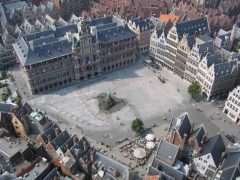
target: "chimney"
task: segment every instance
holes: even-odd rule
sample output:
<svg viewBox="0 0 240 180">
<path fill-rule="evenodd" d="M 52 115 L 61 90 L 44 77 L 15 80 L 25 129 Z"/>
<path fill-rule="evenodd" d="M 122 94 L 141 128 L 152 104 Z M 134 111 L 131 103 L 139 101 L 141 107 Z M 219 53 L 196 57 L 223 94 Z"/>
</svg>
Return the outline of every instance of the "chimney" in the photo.
<svg viewBox="0 0 240 180">
<path fill-rule="evenodd" d="M 5 138 L 9 143 L 11 141 L 11 137 L 9 136 L 5 136 Z"/>
<path fill-rule="evenodd" d="M 168 142 L 173 143 L 174 142 L 175 134 L 176 132 L 174 128 L 171 132 L 170 139 L 170 141 Z"/>
<path fill-rule="evenodd" d="M 197 152 L 197 156 L 196 154 L 197 157 L 202 151 L 202 148 L 200 147 Z"/>
<path fill-rule="evenodd" d="M 207 132 L 202 138 L 201 143 L 203 144 L 207 142 L 208 141 L 208 137 Z"/>
<path fill-rule="evenodd" d="M 61 132 L 61 130 L 59 128 L 55 128 L 55 134 L 57 138 L 60 134 Z"/>
<path fill-rule="evenodd" d="M 190 131 L 190 134 L 192 134 L 194 129 L 195 124 L 193 123 L 192 123 Z"/>
<path fill-rule="evenodd" d="M 70 149 L 70 145 L 68 143 L 66 146 L 67 151 L 68 150 Z"/>
<path fill-rule="evenodd" d="M 80 157 L 81 151 L 81 150 L 76 148 L 76 156 L 79 157 Z"/>
<path fill-rule="evenodd" d="M 119 172 L 118 171 L 114 169 L 113 171 L 112 169 L 112 176 L 117 177 L 119 176 Z"/>
<path fill-rule="evenodd" d="M 49 144 L 51 141 L 51 135 L 49 135 L 47 136 L 48 142 Z"/>
<path fill-rule="evenodd" d="M 187 136 L 188 136 L 186 133 L 184 133 L 183 142 L 182 146 L 184 146 L 185 143 L 187 139 Z M 183 148 L 183 147 L 182 148 Z"/>
<path fill-rule="evenodd" d="M 78 138 L 75 136 L 74 135 L 73 140 L 73 141 L 75 145 L 78 141 Z"/>
<path fill-rule="evenodd" d="M 83 142 L 84 151 L 87 151 L 88 147 L 88 145 L 86 141 Z"/>
<path fill-rule="evenodd" d="M 90 160 L 93 164 L 94 160 L 95 150 L 94 152 L 93 149 L 90 153 Z"/>
</svg>

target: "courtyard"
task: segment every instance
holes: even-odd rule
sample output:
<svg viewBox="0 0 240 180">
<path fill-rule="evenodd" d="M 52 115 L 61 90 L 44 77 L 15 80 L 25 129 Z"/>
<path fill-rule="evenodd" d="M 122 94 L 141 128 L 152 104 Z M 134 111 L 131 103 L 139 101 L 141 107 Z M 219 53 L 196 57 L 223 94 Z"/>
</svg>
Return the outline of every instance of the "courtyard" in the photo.
<svg viewBox="0 0 240 180">
<path fill-rule="evenodd" d="M 138 118 L 142 119 L 146 128 L 157 125 L 151 130 L 155 131 L 156 137 L 164 136 L 168 127 L 172 116 L 177 116 L 184 112 L 188 112 L 193 123 L 197 126 L 203 123 L 208 131 L 210 136 L 219 132 L 239 135 L 238 127 L 229 121 L 218 108 L 219 105 L 204 101 L 196 104 L 187 93 L 187 88 L 189 83 L 170 72 L 165 69 L 161 70 L 161 75 L 166 78 L 166 83 L 162 83 L 157 77 L 156 73 L 146 67 L 140 62 L 139 62 L 123 69 L 106 74 L 98 78 L 78 83 L 43 95 L 33 96 L 26 94 L 22 92 L 23 97 L 33 106 L 45 111 L 48 116 L 59 123 L 62 127 L 71 129 L 69 131 L 77 134 L 82 133 L 97 143 L 103 143 L 113 147 L 118 145 L 117 141 L 127 138 L 136 138 L 130 127 L 133 119 Z M 118 98 L 122 99 L 127 103 L 120 110 L 112 113 L 105 113 L 99 110 L 97 96 L 102 93 L 105 93 L 110 90 Z M 19 78 L 21 71 L 15 71 L 13 74 Z M 17 80 L 20 91 L 23 91 L 22 83 L 19 84 L 20 80 Z M 230 128 L 231 132 L 228 132 Z"/>
</svg>

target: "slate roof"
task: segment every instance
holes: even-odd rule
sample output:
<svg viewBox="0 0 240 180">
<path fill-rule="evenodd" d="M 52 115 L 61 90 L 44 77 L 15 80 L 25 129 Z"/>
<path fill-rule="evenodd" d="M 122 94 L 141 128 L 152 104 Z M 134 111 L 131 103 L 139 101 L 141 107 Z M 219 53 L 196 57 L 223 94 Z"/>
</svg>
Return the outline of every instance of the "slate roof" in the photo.
<svg viewBox="0 0 240 180">
<path fill-rule="evenodd" d="M 67 148 L 71 148 L 74 144 L 74 138 L 77 138 L 78 141 L 78 139 L 76 135 L 73 135 L 73 136 L 63 143 L 61 147 L 60 147 L 64 154 L 67 150 Z"/>
<path fill-rule="evenodd" d="M 0 112 L 11 113 L 13 113 L 14 109 L 18 108 L 17 107 L 17 105 L 10 103 L 12 104 L 8 103 L 0 103 Z"/>
<path fill-rule="evenodd" d="M 42 180 L 50 180 L 54 179 L 54 177 L 58 176 L 58 173 L 57 168 L 55 168 Z"/>
<path fill-rule="evenodd" d="M 159 170 L 152 166 L 150 166 L 147 171 L 147 173 L 148 177 L 152 177 L 149 179 L 152 180 L 151 178 L 154 177 L 154 180 L 156 179 L 160 180 L 164 179 L 165 180 L 176 180 L 172 177 L 171 177 L 168 175 L 159 171 Z M 156 176 L 160 176 L 156 178 L 155 178 Z M 146 180 L 146 179 L 149 180 L 146 178 L 143 179 Z"/>
<path fill-rule="evenodd" d="M 15 11 L 19 9 L 21 9 L 25 6 L 27 6 L 26 2 L 24 1 L 10 1 L 6 3 L 0 3 L 0 12 L 2 12 L 0 17 L 1 23 L 3 28 L 5 28 L 6 24 L 9 23 L 11 25 L 13 25 L 13 22 L 11 20 L 11 16 L 14 12 Z"/>
<path fill-rule="evenodd" d="M 209 67 L 213 65 L 213 64 L 216 65 L 222 63 L 222 58 L 220 53 L 214 54 L 212 54 L 208 53 L 206 58 L 207 62 L 207 67 Z"/>
<path fill-rule="evenodd" d="M 177 157 L 179 149 L 179 147 L 162 139 L 161 140 L 158 147 L 156 154 L 156 158 L 160 159 L 162 161 L 171 165 L 173 165 Z"/>
<path fill-rule="evenodd" d="M 56 138 L 55 129 L 58 128 L 59 128 L 57 124 L 55 123 L 45 131 L 41 136 L 46 144 L 48 143 L 48 138 L 49 134 L 51 137 L 51 141 L 55 139 Z"/>
<path fill-rule="evenodd" d="M 240 152 L 237 152 L 233 153 L 227 154 L 227 156 L 224 160 L 222 164 L 222 173 L 220 179 L 221 180 L 229 179 L 230 180 L 236 179 L 236 177 L 240 176 L 240 173 L 238 168 L 240 165 Z"/>
<path fill-rule="evenodd" d="M 217 36 L 214 41 L 215 46 L 216 46 L 220 48 L 224 45 L 225 42 L 230 40 L 230 38 L 231 32 L 220 29 L 217 35 Z"/>
<path fill-rule="evenodd" d="M 188 45 L 190 48 L 191 50 L 196 41 L 194 40 L 196 39 L 194 35 L 191 35 L 187 36 L 187 41 Z"/>
<path fill-rule="evenodd" d="M 99 43 L 109 43 L 117 41 L 126 39 L 135 37 L 135 33 L 132 31 L 126 26 L 125 27 L 119 26 L 121 27 L 116 27 L 109 29 L 101 30 L 103 31 L 98 31 L 97 34 Z"/>
<path fill-rule="evenodd" d="M 199 155 L 199 157 L 207 154 L 211 154 L 214 162 L 217 168 L 220 163 L 221 159 L 222 152 L 223 153 L 225 150 L 225 146 L 221 135 L 219 134 L 216 135 L 208 139 L 208 141 L 203 144 L 202 145 L 202 151 Z"/>
<path fill-rule="evenodd" d="M 227 74 L 232 74 L 235 69 L 236 71 L 237 67 L 237 61 L 231 61 L 229 62 L 222 63 L 220 64 L 214 65 L 215 79 L 216 77 L 218 78 L 222 76 L 229 75 Z"/>
<path fill-rule="evenodd" d="M 73 24 L 70 24 L 66 26 L 57 27 L 55 31 L 53 30 L 49 30 L 41 32 L 39 32 L 23 36 L 24 40 L 27 41 L 33 40 L 43 37 L 50 36 L 54 36 L 52 37 L 58 38 L 63 37 L 66 33 L 67 32 L 75 33 L 78 30 L 77 25 Z"/>
<path fill-rule="evenodd" d="M 100 153 L 96 151 L 94 157 L 93 167 L 94 165 L 96 169 L 99 169 L 102 165 L 104 170 L 105 169 L 106 170 L 105 175 L 101 178 L 99 179 L 128 179 L 129 174 L 129 170 L 128 167 Z M 120 177 L 116 178 L 113 176 L 112 175 L 112 170 L 116 170 L 119 174 L 119 176 Z"/>
<path fill-rule="evenodd" d="M 106 24 L 108 24 L 113 22 L 113 16 L 108 16 L 106 17 L 105 17 L 94 19 L 91 21 L 90 22 L 90 26 L 100 26 Z"/>
<path fill-rule="evenodd" d="M 24 180 L 34 180 L 41 179 L 44 174 L 48 174 L 50 171 L 50 164 L 42 161 L 40 161 L 40 162 L 36 164 L 30 172 L 26 173 L 23 177 Z"/>
<path fill-rule="evenodd" d="M 186 113 L 183 114 L 178 118 L 175 126 L 174 125 L 174 129 L 178 132 L 179 132 L 180 135 L 183 139 L 184 135 L 185 134 L 189 135 L 191 128 L 191 126 L 188 114 Z"/>
<path fill-rule="evenodd" d="M 134 23 L 136 27 L 139 28 L 140 32 L 143 32 L 145 27 L 147 27 L 149 29 L 153 28 L 153 26 L 152 22 L 148 19 L 134 18 L 133 18 L 128 21 L 131 21 L 133 25 Z"/>
<path fill-rule="evenodd" d="M 210 32 L 208 21 L 207 17 L 202 17 L 204 18 L 201 18 L 184 22 L 178 23 L 176 25 L 177 30 L 177 34 L 181 37 L 184 35 L 182 34 L 194 35 L 198 35 L 209 34 Z"/>
<path fill-rule="evenodd" d="M 169 165 L 157 159 L 154 159 L 152 164 L 152 168 L 150 168 L 150 172 L 148 172 L 148 174 L 151 173 L 151 175 L 156 175 L 161 174 L 161 179 L 165 179 L 164 178 L 171 180 L 173 179 L 178 180 L 183 180 L 187 178 L 185 177 L 184 173 Z"/>
<path fill-rule="evenodd" d="M 88 22 L 89 24 L 89 26 L 94 26 L 98 29 L 96 30 L 101 30 L 115 27 L 120 26 L 124 25 L 123 24 L 119 18 L 115 16 L 106 16 L 108 17 L 103 17 L 95 19 L 92 20 Z"/>
<path fill-rule="evenodd" d="M 27 148 L 28 150 L 28 144 L 24 141 L 20 139 L 18 139 L 11 137 L 11 140 L 9 141 L 5 138 L 0 138 L 0 154 L 1 154 L 7 159 L 9 159 L 16 155 L 16 154 L 20 152 L 21 153 L 25 151 Z"/>
<path fill-rule="evenodd" d="M 56 150 L 62 146 L 66 141 L 70 139 L 70 136 L 66 130 L 65 130 L 59 134 L 52 142 L 51 140 L 51 143 L 55 150 Z"/>
<path fill-rule="evenodd" d="M 62 56 L 71 54 L 72 51 L 71 46 L 72 44 L 69 42 L 67 40 L 64 36 L 68 32 L 74 33 L 77 32 L 77 25 L 73 24 L 69 25 L 56 28 L 56 31 L 50 30 L 45 31 L 27 35 L 20 38 L 17 42 L 13 44 L 13 47 L 21 63 L 26 66 L 37 63 L 49 60 L 50 59 L 60 57 Z M 33 44 L 34 49 L 31 48 L 29 43 Z"/>
<path fill-rule="evenodd" d="M 54 58 L 61 57 L 66 55 L 70 55 L 72 52 L 72 43 L 68 42 L 66 39 L 53 42 L 46 44 L 42 44 L 41 46 L 37 46 L 33 48 L 35 49 L 29 49 L 31 48 L 27 46 L 26 42 L 22 42 L 24 41 L 23 38 L 20 38 L 19 42 L 18 40 L 18 43 L 13 44 L 14 49 L 17 54 L 18 58 L 23 65 L 26 66 L 27 66 L 41 62 L 43 62 Z"/>
<path fill-rule="evenodd" d="M 77 159 L 85 155 L 90 149 L 90 145 L 86 138 L 84 136 L 73 146 L 72 147 L 70 150 L 71 154 L 73 155 L 75 159 Z M 88 147 L 87 150 L 84 150 L 84 142 L 86 142 Z M 80 152 L 79 157 L 77 154 L 78 149 Z"/>
<path fill-rule="evenodd" d="M 191 135 L 190 138 L 191 138 L 195 137 L 198 143 L 198 145 L 201 145 L 201 142 L 203 138 L 206 133 L 203 125 L 202 125 L 196 129 Z"/>
<path fill-rule="evenodd" d="M 154 34 L 154 37 L 159 38 L 160 38 L 163 32 L 163 30 L 156 30 L 156 28 L 151 36 L 153 37 Z"/>
<path fill-rule="evenodd" d="M 214 46 L 213 39 L 211 38 L 207 35 L 199 35 L 201 36 L 197 36 L 196 39 L 196 44 L 198 45 L 199 51 L 200 56 L 202 57 L 207 53 L 213 54 L 214 52 Z"/>
</svg>

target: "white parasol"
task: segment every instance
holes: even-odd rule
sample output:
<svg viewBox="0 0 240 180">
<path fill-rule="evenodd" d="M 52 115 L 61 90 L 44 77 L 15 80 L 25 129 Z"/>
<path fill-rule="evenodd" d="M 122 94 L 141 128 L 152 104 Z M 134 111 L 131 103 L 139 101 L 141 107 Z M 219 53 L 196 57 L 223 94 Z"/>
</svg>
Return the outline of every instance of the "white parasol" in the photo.
<svg viewBox="0 0 240 180">
<path fill-rule="evenodd" d="M 138 148 L 134 150 L 134 156 L 139 159 L 143 159 L 146 155 L 146 153 L 145 149 L 141 148 Z"/>
<path fill-rule="evenodd" d="M 147 134 L 145 138 L 146 138 L 146 140 L 150 141 L 154 140 L 154 135 L 152 134 Z"/>
<path fill-rule="evenodd" d="M 146 144 L 146 148 L 149 149 L 153 149 L 155 147 L 155 143 L 152 141 L 148 141 Z"/>
</svg>

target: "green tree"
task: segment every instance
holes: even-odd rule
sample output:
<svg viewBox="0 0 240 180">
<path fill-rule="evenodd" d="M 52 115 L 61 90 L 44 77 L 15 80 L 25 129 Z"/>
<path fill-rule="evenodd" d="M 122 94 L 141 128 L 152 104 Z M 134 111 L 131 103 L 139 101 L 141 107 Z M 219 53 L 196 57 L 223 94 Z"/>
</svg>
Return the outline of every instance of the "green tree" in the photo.
<svg viewBox="0 0 240 180">
<path fill-rule="evenodd" d="M 190 97 L 195 98 L 200 94 L 201 90 L 201 86 L 198 81 L 196 81 L 192 83 L 188 88 L 188 93 L 192 96 Z"/>
<path fill-rule="evenodd" d="M 133 120 L 131 124 L 131 128 L 135 133 L 139 134 L 144 128 L 144 123 L 141 121 L 143 120 L 141 120 L 137 118 Z"/>
<path fill-rule="evenodd" d="M 239 53 L 240 45 L 240 41 L 239 40 L 235 40 L 233 43 L 231 50 L 232 51 L 236 53 Z"/>
</svg>

